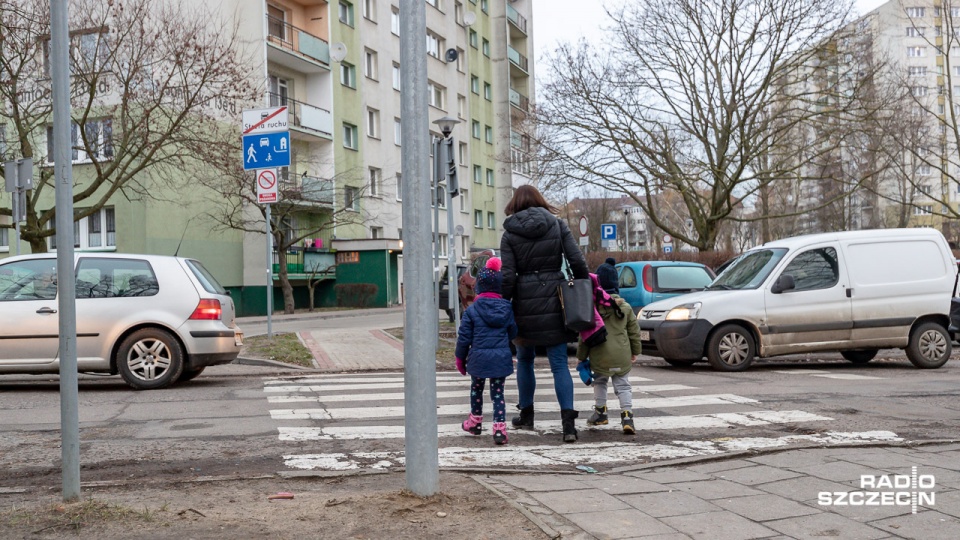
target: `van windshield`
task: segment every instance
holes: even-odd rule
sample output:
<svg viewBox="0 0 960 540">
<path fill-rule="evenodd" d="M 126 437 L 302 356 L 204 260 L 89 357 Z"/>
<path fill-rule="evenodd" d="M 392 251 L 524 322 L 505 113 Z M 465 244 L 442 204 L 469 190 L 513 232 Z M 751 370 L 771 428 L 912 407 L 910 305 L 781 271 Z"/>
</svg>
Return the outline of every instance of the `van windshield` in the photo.
<svg viewBox="0 0 960 540">
<path fill-rule="evenodd" d="M 729 264 L 720 275 L 705 290 L 755 289 L 760 286 L 777 264 L 787 252 L 787 248 L 770 248 L 768 249 L 760 249 L 748 252 L 742 255 Z"/>
</svg>

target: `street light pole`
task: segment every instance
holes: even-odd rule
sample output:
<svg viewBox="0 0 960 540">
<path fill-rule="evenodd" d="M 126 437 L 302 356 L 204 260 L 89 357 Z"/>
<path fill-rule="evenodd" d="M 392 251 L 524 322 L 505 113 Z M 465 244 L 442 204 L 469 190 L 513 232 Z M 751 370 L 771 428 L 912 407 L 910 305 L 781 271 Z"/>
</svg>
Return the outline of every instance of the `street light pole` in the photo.
<svg viewBox="0 0 960 540">
<path fill-rule="evenodd" d="M 448 278 L 448 307 L 453 306 L 455 316 L 454 321 L 455 332 L 459 326 L 459 296 L 456 286 L 457 279 L 456 266 L 456 246 L 453 199 L 459 195 L 459 190 L 457 178 L 455 142 L 452 136 L 453 127 L 461 121 L 457 119 L 445 116 L 433 122 L 439 126 L 443 135 L 434 158 L 436 162 L 440 162 L 440 170 L 446 183 L 448 246 L 447 274 Z"/>
</svg>

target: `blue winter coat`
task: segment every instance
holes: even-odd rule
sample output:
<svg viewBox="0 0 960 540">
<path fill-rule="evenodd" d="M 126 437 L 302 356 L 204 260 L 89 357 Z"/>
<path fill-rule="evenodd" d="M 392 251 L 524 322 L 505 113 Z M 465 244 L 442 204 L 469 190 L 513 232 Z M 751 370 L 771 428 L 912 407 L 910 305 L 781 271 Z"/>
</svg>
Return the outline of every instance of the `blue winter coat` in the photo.
<svg viewBox="0 0 960 540">
<path fill-rule="evenodd" d="M 490 378 L 507 377 L 513 373 L 513 360 L 509 342 L 516 337 L 518 329 L 514 317 L 511 303 L 501 298 L 480 297 L 465 311 L 459 327 L 457 344 L 455 353 L 457 358 L 465 359 L 467 372 L 472 376 L 480 378 Z"/>
</svg>

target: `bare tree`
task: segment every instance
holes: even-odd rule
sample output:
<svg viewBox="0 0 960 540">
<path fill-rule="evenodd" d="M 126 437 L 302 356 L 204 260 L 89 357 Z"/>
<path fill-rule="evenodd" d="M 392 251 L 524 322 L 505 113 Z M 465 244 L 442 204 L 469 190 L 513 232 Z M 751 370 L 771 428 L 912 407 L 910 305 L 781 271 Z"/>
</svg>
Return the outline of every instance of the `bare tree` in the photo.
<svg viewBox="0 0 960 540">
<path fill-rule="evenodd" d="M 614 22 L 609 45 L 599 49 L 564 44 L 549 60 L 554 76 L 541 91 L 540 140 L 548 158 L 573 182 L 607 187 L 634 197 L 657 227 L 701 250 L 714 249 L 725 219 L 763 219 L 754 213 L 734 214 L 734 206 L 754 197 L 762 187 L 804 177 L 803 163 L 786 153 L 801 124 L 817 124 L 837 142 L 858 124 L 852 120 L 862 112 L 856 87 L 849 93 L 833 88 L 808 88 L 788 82 L 821 56 L 850 18 L 850 3 L 831 0 L 651 0 L 629 4 L 610 16 Z M 655 203 L 657 193 L 673 192 L 682 201 L 694 227 L 677 227 Z M 826 152 L 825 147 L 808 144 L 811 157 L 818 158 Z M 825 92 L 831 92 L 830 107 L 815 106 Z M 855 84 L 870 77 L 856 77 Z"/>
<path fill-rule="evenodd" d="M 75 174 L 74 204 L 76 221 L 99 212 L 108 202 L 118 197 L 133 199 L 159 198 L 158 193 L 177 193 L 187 177 L 182 173 L 223 152 L 224 140 L 216 126 L 235 117 L 259 91 L 242 43 L 238 38 L 236 21 L 229 22 L 199 5 L 145 0 L 78 0 L 71 4 L 70 58 L 73 162 L 85 165 Z M 49 3 L 42 0 L 0 0 L 0 125 L 5 123 L 10 154 L 33 158 L 38 165 L 33 191 L 27 194 L 26 224 L 20 231 L 34 253 L 46 251 L 46 239 L 56 234 L 53 195 L 52 140 L 45 129 L 52 120 L 48 55 L 49 39 Z M 1 209 L 0 213 L 10 215 L 10 209 Z"/>
</svg>

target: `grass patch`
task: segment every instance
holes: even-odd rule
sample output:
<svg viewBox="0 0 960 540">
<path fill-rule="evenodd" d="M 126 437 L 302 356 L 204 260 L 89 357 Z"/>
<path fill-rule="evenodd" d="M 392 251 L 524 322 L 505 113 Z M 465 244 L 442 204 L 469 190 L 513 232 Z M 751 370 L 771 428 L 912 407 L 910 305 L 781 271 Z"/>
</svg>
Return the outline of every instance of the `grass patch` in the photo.
<svg viewBox="0 0 960 540">
<path fill-rule="evenodd" d="M 300 341 L 295 333 L 275 333 L 272 338 L 265 335 L 251 336 L 244 339 L 245 344 L 241 356 L 265 359 L 306 367 L 313 367 L 313 355 Z"/>
<path fill-rule="evenodd" d="M 38 508 L 16 507 L 0 512 L 0 529 L 33 529 L 32 534 L 37 534 L 43 532 L 74 531 L 110 522 L 128 522 L 132 521 L 151 522 L 157 519 L 159 513 L 167 511 L 167 504 L 156 510 L 144 509 L 139 510 L 98 500 L 93 499 L 67 504 L 62 503 L 49 505 Z"/>
<path fill-rule="evenodd" d="M 436 362 L 438 370 L 455 370 L 455 352 L 456 342 L 455 333 L 453 329 L 453 324 L 448 322 L 441 322 L 440 330 L 441 334 L 439 338 L 436 353 Z M 404 329 L 403 327 L 385 329 L 384 331 L 402 341 L 404 337 Z"/>
</svg>

